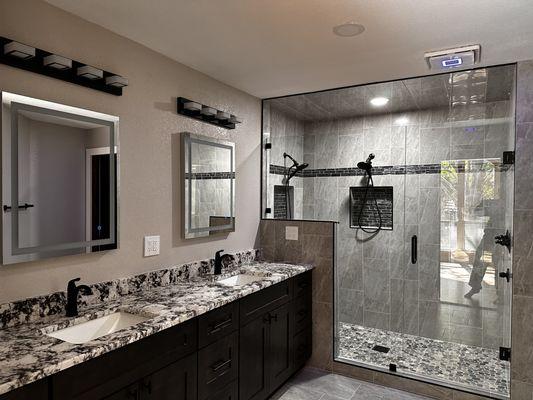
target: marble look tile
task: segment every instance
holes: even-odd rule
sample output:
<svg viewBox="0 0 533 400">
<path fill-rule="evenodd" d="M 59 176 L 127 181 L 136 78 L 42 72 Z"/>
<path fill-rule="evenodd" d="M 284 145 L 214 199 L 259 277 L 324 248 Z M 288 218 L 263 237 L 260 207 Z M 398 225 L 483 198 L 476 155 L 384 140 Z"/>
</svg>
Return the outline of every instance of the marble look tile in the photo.
<svg viewBox="0 0 533 400">
<path fill-rule="evenodd" d="M 533 298 L 522 296 L 513 296 L 512 336 L 513 356 L 511 366 L 512 378 L 524 382 L 533 384 L 533 371 L 531 367 L 533 364 L 533 349 L 531 345 L 531 339 L 533 336 L 533 324 L 531 324 L 531 315 L 533 315 Z"/>
<path fill-rule="evenodd" d="M 524 61 L 518 63 L 517 70 L 517 82 L 516 105 L 516 117 L 518 123 L 529 122 L 533 122 L 533 61 Z"/>
</svg>

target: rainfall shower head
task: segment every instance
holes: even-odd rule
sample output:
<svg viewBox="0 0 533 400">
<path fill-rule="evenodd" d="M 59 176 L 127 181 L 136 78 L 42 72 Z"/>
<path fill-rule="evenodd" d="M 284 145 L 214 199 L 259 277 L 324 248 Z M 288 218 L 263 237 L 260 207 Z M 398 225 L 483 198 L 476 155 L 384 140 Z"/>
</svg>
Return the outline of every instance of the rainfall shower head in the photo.
<svg viewBox="0 0 533 400">
<path fill-rule="evenodd" d="M 372 161 L 375 157 L 376 156 L 372 153 L 371 152 L 366 160 L 366 161 L 359 162 L 357 165 L 357 167 L 364 170 L 369 174 L 372 168 Z"/>
</svg>

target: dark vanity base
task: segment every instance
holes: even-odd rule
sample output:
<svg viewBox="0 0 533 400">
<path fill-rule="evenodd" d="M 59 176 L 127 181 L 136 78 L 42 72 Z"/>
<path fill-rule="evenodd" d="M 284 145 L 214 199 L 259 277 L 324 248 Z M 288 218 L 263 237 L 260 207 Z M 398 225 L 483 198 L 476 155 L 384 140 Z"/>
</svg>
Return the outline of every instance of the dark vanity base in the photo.
<svg viewBox="0 0 533 400">
<path fill-rule="evenodd" d="M 176 326 L 1 396 L 0 400 L 93 400 L 97 399 L 116 400 L 261 400 L 266 399 L 294 373 L 303 366 L 310 356 L 312 343 L 311 328 L 311 270 Z"/>
</svg>

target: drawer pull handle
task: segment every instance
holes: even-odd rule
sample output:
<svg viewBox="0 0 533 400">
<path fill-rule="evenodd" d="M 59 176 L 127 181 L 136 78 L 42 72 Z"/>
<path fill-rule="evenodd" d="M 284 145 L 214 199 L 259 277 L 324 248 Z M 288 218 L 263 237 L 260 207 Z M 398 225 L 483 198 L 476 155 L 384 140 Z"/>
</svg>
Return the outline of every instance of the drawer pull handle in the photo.
<svg viewBox="0 0 533 400">
<path fill-rule="evenodd" d="M 211 334 L 215 333 L 228 326 L 231 325 L 232 321 L 231 315 L 229 318 L 223 321 L 216 324 L 212 324 L 211 326 L 212 328 L 209 332 L 209 334 Z"/>
<path fill-rule="evenodd" d="M 130 389 L 128 393 L 128 398 L 131 398 L 137 400 L 139 399 L 139 393 L 137 389 L 135 387 L 134 389 Z"/>
<path fill-rule="evenodd" d="M 212 365 L 211 367 L 214 373 L 221 369 L 228 365 L 231 366 L 231 359 L 225 360 L 227 361 L 222 360 Z"/>
<path fill-rule="evenodd" d="M 298 311 L 297 315 L 301 317 L 305 317 L 306 316 L 308 312 L 307 313 L 307 309 L 303 309 L 299 311 Z"/>
<path fill-rule="evenodd" d="M 150 394 L 152 393 L 152 387 L 151 380 L 144 380 L 142 383 L 144 389 Z"/>
</svg>

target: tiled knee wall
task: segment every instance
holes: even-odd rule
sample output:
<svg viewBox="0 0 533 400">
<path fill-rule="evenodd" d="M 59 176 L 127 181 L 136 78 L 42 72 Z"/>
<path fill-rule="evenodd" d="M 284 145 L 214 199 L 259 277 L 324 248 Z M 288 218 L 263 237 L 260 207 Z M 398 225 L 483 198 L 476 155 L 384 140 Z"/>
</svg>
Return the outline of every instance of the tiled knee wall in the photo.
<svg viewBox="0 0 533 400">
<path fill-rule="evenodd" d="M 309 365 L 314 367 L 382 385 L 399 389 L 443 400 L 479 400 L 487 398 L 461 392 L 446 388 L 371 370 L 333 361 L 333 294 L 334 248 L 335 234 L 337 223 L 333 222 L 273 220 L 262 220 L 260 225 L 259 240 L 258 244 L 262 251 L 262 258 L 267 261 L 282 261 L 290 263 L 312 263 L 316 267 L 313 271 L 313 353 Z M 287 226 L 297 226 L 299 231 L 298 240 L 285 240 L 285 230 Z M 531 400 L 531 395 L 526 399 Z"/>
</svg>

